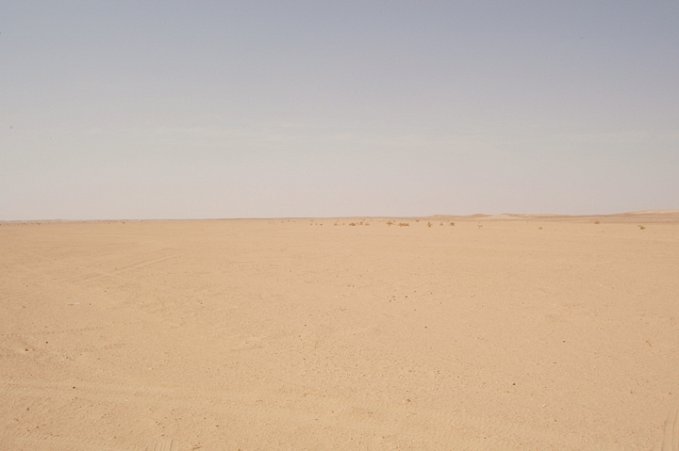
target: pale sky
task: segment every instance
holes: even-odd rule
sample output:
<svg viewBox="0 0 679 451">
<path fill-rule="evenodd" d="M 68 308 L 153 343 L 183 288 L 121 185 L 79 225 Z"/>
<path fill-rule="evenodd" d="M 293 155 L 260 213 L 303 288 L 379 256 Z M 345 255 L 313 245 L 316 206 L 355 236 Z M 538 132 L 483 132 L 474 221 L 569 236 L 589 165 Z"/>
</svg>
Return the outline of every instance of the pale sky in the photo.
<svg viewBox="0 0 679 451">
<path fill-rule="evenodd" d="M 70 219 L 402 215 L 493 213 L 601 213 L 653 209 L 679 209 L 679 1 L 242 1 L 0 1 L 0 219 Z"/>
</svg>

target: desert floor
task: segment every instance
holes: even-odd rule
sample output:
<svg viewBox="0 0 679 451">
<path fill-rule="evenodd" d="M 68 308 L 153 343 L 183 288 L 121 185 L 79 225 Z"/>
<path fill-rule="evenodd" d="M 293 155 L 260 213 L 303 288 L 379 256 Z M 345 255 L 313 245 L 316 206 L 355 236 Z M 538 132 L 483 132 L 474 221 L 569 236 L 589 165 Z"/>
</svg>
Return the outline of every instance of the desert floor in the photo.
<svg viewBox="0 0 679 451">
<path fill-rule="evenodd" d="M 0 224 L 0 450 L 381 449 L 678 449 L 679 429 L 679 216 L 659 213 L 608 217 L 492 217 L 393 219 L 301 219 L 121 222 L 7 223 Z"/>
</svg>

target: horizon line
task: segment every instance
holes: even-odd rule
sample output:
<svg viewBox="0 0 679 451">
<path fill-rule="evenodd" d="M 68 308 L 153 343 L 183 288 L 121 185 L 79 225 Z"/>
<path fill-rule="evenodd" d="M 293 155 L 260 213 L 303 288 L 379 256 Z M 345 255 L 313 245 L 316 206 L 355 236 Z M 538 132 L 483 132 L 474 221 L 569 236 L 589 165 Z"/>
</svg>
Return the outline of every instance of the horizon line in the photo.
<svg viewBox="0 0 679 451">
<path fill-rule="evenodd" d="M 0 224 L 7 223 L 66 223 L 99 222 L 164 222 L 187 221 L 266 220 L 302 220 L 355 219 L 359 218 L 366 219 L 416 219 L 439 218 L 495 218 L 499 219 L 544 218 L 582 218 L 654 215 L 660 216 L 667 215 L 679 215 L 679 209 L 664 209 L 662 210 L 639 210 L 608 213 L 575 214 L 557 213 L 498 213 L 448 214 L 413 215 L 362 215 L 330 216 L 274 216 L 232 217 L 201 217 L 179 218 L 174 217 L 154 218 L 74 218 L 70 219 L 56 218 L 21 219 L 0 219 Z"/>
</svg>

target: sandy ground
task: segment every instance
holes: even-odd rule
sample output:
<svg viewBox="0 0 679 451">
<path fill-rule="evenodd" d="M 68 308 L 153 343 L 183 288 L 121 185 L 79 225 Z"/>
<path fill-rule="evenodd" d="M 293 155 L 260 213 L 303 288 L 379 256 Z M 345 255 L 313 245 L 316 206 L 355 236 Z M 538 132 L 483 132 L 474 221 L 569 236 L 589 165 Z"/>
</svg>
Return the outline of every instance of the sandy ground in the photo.
<svg viewBox="0 0 679 451">
<path fill-rule="evenodd" d="M 679 216 L 660 213 L 619 217 L 581 218 L 492 217 L 416 219 L 370 219 L 362 225 L 359 219 L 0 224 L 0 450 L 382 449 L 678 449 L 679 436 Z"/>
</svg>

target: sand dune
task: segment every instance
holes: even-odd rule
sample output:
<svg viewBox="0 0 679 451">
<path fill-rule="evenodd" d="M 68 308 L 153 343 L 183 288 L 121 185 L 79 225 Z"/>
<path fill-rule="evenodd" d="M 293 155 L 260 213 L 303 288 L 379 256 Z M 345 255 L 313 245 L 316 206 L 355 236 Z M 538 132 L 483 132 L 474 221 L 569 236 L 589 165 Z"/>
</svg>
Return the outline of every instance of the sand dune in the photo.
<svg viewBox="0 0 679 451">
<path fill-rule="evenodd" d="M 675 211 L 595 217 L 468 217 L 186 221 L 1 224 L 0 233 L 0 450 L 362 449 L 679 449 L 679 216 Z"/>
</svg>

